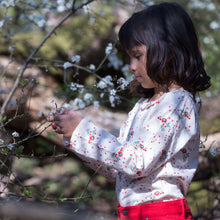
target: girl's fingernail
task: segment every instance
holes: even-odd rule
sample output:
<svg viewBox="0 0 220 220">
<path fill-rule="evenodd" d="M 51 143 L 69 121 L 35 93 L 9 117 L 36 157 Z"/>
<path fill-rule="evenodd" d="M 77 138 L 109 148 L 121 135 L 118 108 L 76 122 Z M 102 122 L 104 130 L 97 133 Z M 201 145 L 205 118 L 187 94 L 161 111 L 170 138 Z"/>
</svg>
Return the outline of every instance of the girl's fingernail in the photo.
<svg viewBox="0 0 220 220">
<path fill-rule="evenodd" d="M 57 128 L 57 126 L 56 125 L 52 125 L 52 127 L 55 131 Z"/>
</svg>

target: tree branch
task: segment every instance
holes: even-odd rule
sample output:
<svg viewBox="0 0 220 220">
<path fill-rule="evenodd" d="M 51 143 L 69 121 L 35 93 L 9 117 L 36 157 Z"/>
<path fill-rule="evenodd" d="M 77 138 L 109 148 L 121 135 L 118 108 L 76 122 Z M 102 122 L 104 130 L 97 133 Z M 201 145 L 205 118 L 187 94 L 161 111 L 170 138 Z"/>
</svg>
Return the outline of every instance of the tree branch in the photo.
<svg viewBox="0 0 220 220">
<path fill-rule="evenodd" d="M 3 104 L 1 110 L 0 115 L 2 118 L 4 114 L 7 106 L 15 92 L 17 88 L 25 70 L 26 70 L 27 66 L 31 60 L 34 56 L 55 31 L 58 27 L 59 27 L 70 17 L 78 10 L 82 8 L 84 6 L 94 1 L 95 0 L 90 0 L 85 3 L 80 5 L 79 7 L 75 8 L 75 1 L 73 0 L 73 3 L 71 11 L 70 11 L 59 21 L 57 25 L 55 25 L 52 29 L 42 40 L 39 44 L 33 51 L 27 59 L 20 70 L 17 77 L 15 82 L 13 86 Z"/>
</svg>

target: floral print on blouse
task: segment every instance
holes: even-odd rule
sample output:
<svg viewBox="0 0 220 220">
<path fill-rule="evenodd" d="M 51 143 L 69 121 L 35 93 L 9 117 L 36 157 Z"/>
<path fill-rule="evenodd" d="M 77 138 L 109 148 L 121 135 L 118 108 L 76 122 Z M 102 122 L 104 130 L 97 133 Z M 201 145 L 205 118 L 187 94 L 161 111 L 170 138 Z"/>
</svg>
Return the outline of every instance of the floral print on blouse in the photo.
<svg viewBox="0 0 220 220">
<path fill-rule="evenodd" d="M 156 101 L 149 103 L 147 99 L 140 99 L 128 115 L 128 119 L 124 123 L 121 128 L 119 137 L 117 138 L 106 131 L 96 126 L 93 122 L 86 119 L 82 120 L 73 133 L 70 142 L 70 149 L 74 151 L 79 157 L 95 170 L 109 179 L 116 179 L 116 192 L 120 206 L 126 206 L 178 199 L 186 196 L 189 186 L 197 168 L 198 160 L 200 134 L 198 120 L 197 110 L 191 94 L 184 90 L 165 93 Z"/>
</svg>

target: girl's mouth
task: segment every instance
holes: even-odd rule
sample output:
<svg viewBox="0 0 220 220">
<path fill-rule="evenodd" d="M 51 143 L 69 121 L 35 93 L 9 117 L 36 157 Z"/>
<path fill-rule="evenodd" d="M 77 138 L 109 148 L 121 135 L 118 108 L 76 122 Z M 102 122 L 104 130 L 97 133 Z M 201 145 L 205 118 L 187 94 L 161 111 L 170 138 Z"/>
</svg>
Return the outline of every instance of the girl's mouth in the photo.
<svg viewBox="0 0 220 220">
<path fill-rule="evenodd" d="M 135 76 L 136 80 L 139 81 L 141 80 L 141 76 Z"/>
</svg>

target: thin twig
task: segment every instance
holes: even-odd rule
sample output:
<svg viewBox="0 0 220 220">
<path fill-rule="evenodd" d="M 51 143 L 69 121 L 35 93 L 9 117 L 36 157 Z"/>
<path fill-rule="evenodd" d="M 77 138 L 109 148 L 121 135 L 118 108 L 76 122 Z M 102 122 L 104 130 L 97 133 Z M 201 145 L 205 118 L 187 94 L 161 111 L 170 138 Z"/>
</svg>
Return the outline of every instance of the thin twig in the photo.
<svg viewBox="0 0 220 220">
<path fill-rule="evenodd" d="M 84 194 L 85 194 L 87 190 L 89 185 L 93 178 L 98 172 L 98 170 L 103 166 L 100 165 L 95 171 L 91 177 L 90 178 L 82 193 L 79 198 L 84 198 Z"/>
<path fill-rule="evenodd" d="M 75 1 L 73 1 L 72 9 L 58 22 L 58 24 L 53 27 L 51 31 L 47 34 L 46 35 L 39 44 L 33 51 L 27 59 L 20 70 L 18 74 L 15 82 L 13 86 L 3 104 L 1 109 L 0 116 L 3 116 L 5 112 L 7 106 L 15 92 L 17 88 L 25 70 L 26 70 L 27 66 L 31 60 L 34 56 L 44 44 L 51 36 L 54 32 L 55 34 L 56 29 L 62 25 L 60 24 L 62 24 L 78 10 L 82 8 L 83 6 L 88 4 L 94 1 L 95 0 L 90 0 L 83 4 L 82 4 L 77 8 L 75 8 Z"/>
</svg>

